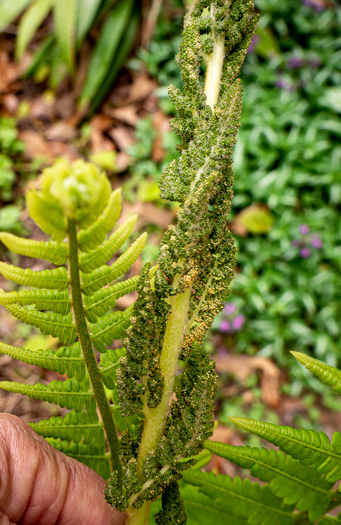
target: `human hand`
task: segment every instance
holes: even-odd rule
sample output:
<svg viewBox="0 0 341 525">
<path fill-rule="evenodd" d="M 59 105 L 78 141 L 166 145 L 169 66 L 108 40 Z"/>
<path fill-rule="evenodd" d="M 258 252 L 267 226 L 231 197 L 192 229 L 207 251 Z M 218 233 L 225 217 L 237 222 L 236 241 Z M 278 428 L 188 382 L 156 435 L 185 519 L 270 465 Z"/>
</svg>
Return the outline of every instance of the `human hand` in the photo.
<svg viewBox="0 0 341 525">
<path fill-rule="evenodd" d="M 53 448 L 18 417 L 6 414 L 0 414 L 0 525 L 55 525 L 124 525 L 125 515 L 114 511 L 104 500 L 105 481 L 91 469 L 73 459 L 66 456 Z"/>
</svg>

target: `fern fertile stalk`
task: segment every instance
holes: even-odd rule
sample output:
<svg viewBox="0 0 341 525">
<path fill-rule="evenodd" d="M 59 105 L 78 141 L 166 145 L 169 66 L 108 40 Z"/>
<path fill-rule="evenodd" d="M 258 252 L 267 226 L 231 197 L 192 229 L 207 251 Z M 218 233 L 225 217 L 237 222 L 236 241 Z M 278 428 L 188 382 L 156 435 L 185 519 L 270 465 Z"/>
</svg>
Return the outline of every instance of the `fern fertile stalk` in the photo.
<svg viewBox="0 0 341 525">
<path fill-rule="evenodd" d="M 119 440 L 108 400 L 105 391 L 95 356 L 86 322 L 85 314 L 82 300 L 79 268 L 77 238 L 76 225 L 74 220 L 70 219 L 68 221 L 69 256 L 72 302 L 75 321 L 81 347 L 88 371 L 96 400 L 103 422 L 111 455 L 112 466 L 118 473 L 119 479 L 122 474 L 122 468 L 119 459 Z"/>
</svg>

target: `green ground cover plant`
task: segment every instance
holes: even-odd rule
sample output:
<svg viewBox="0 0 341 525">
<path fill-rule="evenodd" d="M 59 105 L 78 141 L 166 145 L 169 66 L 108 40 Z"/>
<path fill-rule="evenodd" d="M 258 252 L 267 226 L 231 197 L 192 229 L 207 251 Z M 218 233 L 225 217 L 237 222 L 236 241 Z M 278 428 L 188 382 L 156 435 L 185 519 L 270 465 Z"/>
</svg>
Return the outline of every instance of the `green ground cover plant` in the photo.
<svg viewBox="0 0 341 525">
<path fill-rule="evenodd" d="M 90 163 L 60 161 L 43 172 L 40 190 L 30 190 L 26 196 L 29 215 L 51 239 L 45 242 L 21 238 L 9 233 L 0 233 L 0 240 L 13 252 L 53 263 L 56 268 L 34 271 L 0 262 L 0 274 L 23 287 L 17 291 L 0 293 L 0 302 L 14 317 L 59 339 L 63 346 L 57 350 L 29 350 L 0 343 L 0 351 L 20 360 L 66 374 L 68 378 L 48 385 L 2 382 L 1 388 L 53 403 L 71 410 L 62 418 L 52 418 L 31 426 L 53 446 L 90 466 L 107 480 L 105 498 L 115 509 L 128 512 L 127 524 L 133 525 L 147 524 L 153 519 L 158 525 L 220 523 L 263 525 L 278 524 L 339 523 L 340 519 L 325 514 L 340 504 L 339 492 L 332 487 L 341 477 L 341 435 L 336 432 L 331 443 L 326 435 L 309 430 L 299 430 L 237 418 L 232 419 L 239 426 L 269 440 L 287 453 L 230 446 L 208 441 L 213 431 L 213 414 L 216 376 L 213 362 L 203 348 L 203 340 L 216 315 L 226 306 L 236 263 L 236 248 L 228 227 L 233 185 L 232 154 L 239 127 L 242 102 L 242 87 L 238 76 L 258 20 L 251 0 L 198 0 L 191 5 L 185 19 L 182 41 L 177 59 L 182 74 L 183 88 L 169 87 L 170 97 L 179 114 L 171 123 L 180 138 L 179 155 L 164 171 L 160 180 L 161 197 L 180 204 L 176 225 L 170 227 L 162 238 L 157 266 L 146 264 L 139 276 L 124 280 L 123 276 L 143 250 L 146 238 L 144 233 L 112 263 L 107 264 L 130 236 L 136 220 L 135 215 L 115 228 L 121 209 L 121 191 L 112 191 L 108 178 Z M 204 447 L 247 468 L 268 485 L 201 472 L 199 468 L 205 459 L 200 453 Z M 323 381 L 339 392 L 340 371 L 299 353 L 294 356 Z M 139 297 L 132 306 L 123 311 L 115 309 L 117 299 L 136 289 Z M 151 509 L 151 502 L 158 500 L 159 510 Z M 236 316 L 231 320 L 237 330 Z M 236 315 L 231 309 L 225 315 Z"/>
</svg>

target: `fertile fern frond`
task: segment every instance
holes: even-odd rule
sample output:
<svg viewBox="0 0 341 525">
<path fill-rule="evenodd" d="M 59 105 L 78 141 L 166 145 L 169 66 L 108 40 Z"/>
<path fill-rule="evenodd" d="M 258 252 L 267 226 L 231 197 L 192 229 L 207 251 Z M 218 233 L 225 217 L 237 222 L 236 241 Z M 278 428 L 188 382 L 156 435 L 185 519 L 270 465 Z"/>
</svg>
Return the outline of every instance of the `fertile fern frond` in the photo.
<svg viewBox="0 0 341 525">
<path fill-rule="evenodd" d="M 72 441 L 78 444 L 81 440 L 85 444 L 103 442 L 104 438 L 103 423 L 99 421 L 98 417 L 96 412 L 78 412 L 73 410 L 62 417 L 60 416 L 51 418 L 47 420 L 42 420 L 38 423 L 30 423 L 30 426 L 34 429 L 36 433 L 46 438 L 51 438 Z"/>
<path fill-rule="evenodd" d="M 59 314 L 42 312 L 33 310 L 17 305 L 11 305 L 6 307 L 9 312 L 16 318 L 24 322 L 29 325 L 39 328 L 41 332 L 52 336 L 59 339 L 62 343 L 66 345 L 74 343 L 77 335 L 76 329 L 73 323 L 71 313 L 65 316 Z"/>
<path fill-rule="evenodd" d="M 307 369 L 324 383 L 328 385 L 333 387 L 333 389 L 336 393 L 341 395 L 341 372 L 337 369 L 305 354 L 297 352 L 291 352 L 298 361 L 307 368 Z"/>
<path fill-rule="evenodd" d="M 228 476 L 219 475 L 217 476 L 212 473 L 190 470 L 182 474 L 185 482 L 197 488 L 199 492 L 210 498 L 210 507 L 219 511 L 225 513 L 225 523 L 229 523 L 230 516 L 244 520 L 251 525 L 292 525 L 295 521 L 295 517 L 293 513 L 293 506 L 285 505 L 281 499 L 274 495 L 268 486 L 261 487 L 258 483 L 251 483 L 249 479 L 242 480 L 238 477 L 233 479 Z M 184 500 L 186 505 L 186 494 L 183 493 Z M 192 515 L 188 512 L 190 520 Z"/>
<path fill-rule="evenodd" d="M 296 504 L 297 509 L 301 511 L 308 511 L 309 519 L 314 521 L 322 516 L 328 508 L 332 495 L 330 489 L 333 484 L 324 479 L 321 474 L 309 467 L 301 464 L 289 456 L 285 456 L 282 452 L 262 448 L 240 447 L 233 446 L 217 442 L 207 441 L 204 446 L 212 452 L 233 462 L 243 468 L 251 469 L 251 475 L 258 478 L 262 481 L 270 481 L 269 488 L 279 497 L 283 499 L 286 504 Z"/>
<path fill-rule="evenodd" d="M 316 432 L 312 430 L 303 429 L 299 430 L 286 426 L 280 426 L 244 418 L 234 417 L 230 420 L 243 429 L 253 433 L 277 446 L 287 454 L 297 460 L 304 465 L 307 465 L 325 475 L 325 479 L 330 482 L 335 482 L 341 479 L 341 435 L 338 431 L 333 433 L 332 442 L 330 442 L 327 436 L 322 432 Z"/>
<path fill-rule="evenodd" d="M 57 265 L 62 265 L 66 263 L 68 255 L 68 249 L 67 244 L 50 241 L 46 242 L 33 240 L 22 238 L 6 232 L 0 232 L 0 239 L 7 248 L 17 254 L 45 260 L 53 263 Z"/>
<path fill-rule="evenodd" d="M 47 385 L 39 383 L 32 385 L 21 383 L 4 381 L 0 383 L 0 388 L 7 391 L 22 394 L 32 398 L 56 404 L 63 408 L 74 409 L 79 412 L 85 408 L 91 412 L 96 411 L 96 406 L 94 396 L 89 387 L 89 380 L 86 378 L 83 382 L 79 383 L 75 377 L 64 381 L 58 381 L 54 380 Z"/>
<path fill-rule="evenodd" d="M 96 349 L 100 352 L 106 352 L 108 346 L 112 344 L 114 339 L 119 339 L 123 337 L 127 328 L 130 324 L 130 318 L 132 314 L 132 308 L 130 307 L 123 312 L 118 311 L 103 317 L 95 324 L 90 324 L 91 328 L 91 339 Z"/>
<path fill-rule="evenodd" d="M 68 378 L 74 377 L 80 382 L 82 382 L 87 374 L 86 368 L 79 344 L 78 342 L 71 346 L 59 348 L 57 351 L 51 350 L 45 350 L 41 349 L 35 350 L 26 349 L 5 344 L 6 343 L 0 343 L 0 353 L 8 355 L 15 359 L 19 360 L 28 364 L 32 364 L 57 372 L 62 375 L 66 374 Z"/>
<path fill-rule="evenodd" d="M 53 270 L 33 271 L 29 269 L 23 269 L 6 263 L 0 262 L 0 273 L 7 279 L 24 286 L 32 286 L 38 288 L 42 288 L 58 290 L 65 290 L 69 284 L 67 272 L 63 266 Z"/>
<path fill-rule="evenodd" d="M 30 305 L 34 305 L 37 310 L 48 310 L 65 316 L 71 311 L 71 304 L 68 290 L 57 292 L 54 290 L 24 290 L 17 292 L 4 292 L 0 288 L 0 305 L 7 307 L 14 304 L 23 306 Z"/>
<path fill-rule="evenodd" d="M 108 240 L 103 242 L 100 247 L 86 254 L 82 253 L 80 256 L 80 269 L 85 273 L 89 273 L 93 270 L 101 266 L 111 259 L 113 255 L 124 243 L 129 237 L 132 232 L 138 217 L 135 215 L 131 217 L 123 224 L 115 230 Z"/>
<path fill-rule="evenodd" d="M 89 228 L 80 231 L 77 236 L 78 245 L 80 250 L 87 252 L 94 249 L 104 241 L 107 235 L 114 227 L 118 218 L 119 218 L 121 211 L 121 190 L 117 188 L 110 196 L 106 207 L 100 216 Z"/>
</svg>

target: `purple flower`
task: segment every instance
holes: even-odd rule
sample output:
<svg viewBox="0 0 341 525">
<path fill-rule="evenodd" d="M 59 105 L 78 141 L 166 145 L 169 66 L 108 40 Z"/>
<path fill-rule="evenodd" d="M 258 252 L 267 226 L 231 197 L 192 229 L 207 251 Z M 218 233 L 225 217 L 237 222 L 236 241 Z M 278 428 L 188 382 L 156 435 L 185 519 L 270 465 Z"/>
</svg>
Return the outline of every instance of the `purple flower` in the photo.
<svg viewBox="0 0 341 525">
<path fill-rule="evenodd" d="M 239 314 L 234 318 L 232 322 L 232 326 L 236 331 L 240 331 L 242 328 L 246 320 L 245 316 L 241 314 Z"/>
<path fill-rule="evenodd" d="M 302 235 L 306 235 L 309 234 L 310 230 L 309 226 L 306 224 L 302 224 L 299 229 L 299 230 Z"/>
<path fill-rule="evenodd" d="M 306 247 L 304 247 L 300 250 L 300 254 L 302 258 L 309 258 L 311 254 L 311 252 L 310 248 Z"/>
<path fill-rule="evenodd" d="M 301 68 L 304 64 L 304 60 L 302 58 L 296 57 L 290 57 L 287 62 L 287 67 L 291 69 L 297 69 Z"/>
<path fill-rule="evenodd" d="M 231 327 L 229 321 L 228 321 L 224 319 L 220 324 L 220 331 L 224 333 L 230 333 L 231 331 Z"/>
<path fill-rule="evenodd" d="M 316 234 L 312 236 L 311 241 L 311 246 L 316 249 L 321 249 L 323 247 L 323 243 L 321 239 L 318 235 L 316 235 Z"/>
<path fill-rule="evenodd" d="M 226 303 L 224 309 L 224 313 L 228 315 L 233 315 L 236 311 L 236 305 L 234 303 L 230 302 L 228 303 Z"/>
<path fill-rule="evenodd" d="M 248 52 L 253 52 L 256 45 L 260 40 L 259 36 L 256 34 L 255 34 L 252 39 L 251 43 L 248 49 Z"/>
<path fill-rule="evenodd" d="M 321 65 L 321 60 L 318 58 L 314 58 L 310 60 L 309 65 L 314 68 L 320 67 Z"/>
<path fill-rule="evenodd" d="M 302 0 L 302 1 L 306 6 L 311 7 L 320 12 L 324 10 L 325 7 L 323 1 L 321 0 Z"/>
</svg>

